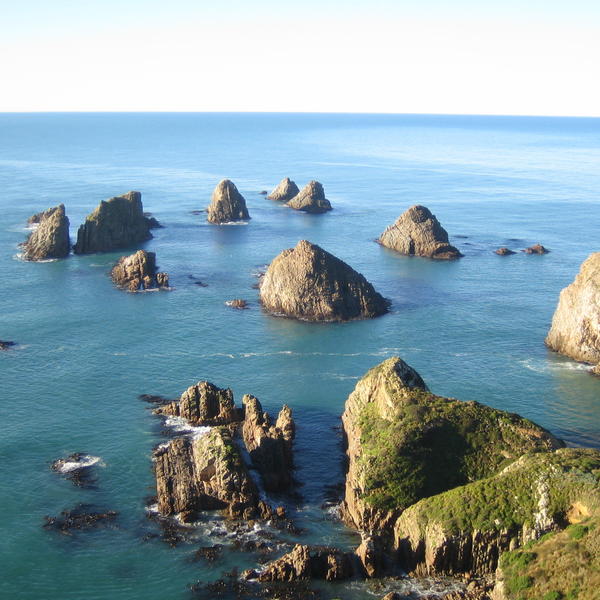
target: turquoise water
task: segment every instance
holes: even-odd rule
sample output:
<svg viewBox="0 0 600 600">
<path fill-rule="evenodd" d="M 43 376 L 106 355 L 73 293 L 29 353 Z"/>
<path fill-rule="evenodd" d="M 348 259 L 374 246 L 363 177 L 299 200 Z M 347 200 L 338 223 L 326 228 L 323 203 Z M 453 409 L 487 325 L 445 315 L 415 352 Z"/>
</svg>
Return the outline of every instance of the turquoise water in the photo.
<svg viewBox="0 0 600 600">
<path fill-rule="evenodd" d="M 294 516 L 307 533 L 296 539 L 352 547 L 358 538 L 319 507 L 341 475 L 339 420 L 346 397 L 366 369 L 395 354 L 417 369 L 435 393 L 476 400 L 532 418 L 569 442 L 600 447 L 600 379 L 590 376 L 585 367 L 548 351 L 543 343 L 561 289 L 572 280 L 584 258 L 600 248 L 600 119 L 334 115 L 57 114 L 53 115 L 0 115 L 0 265 L 4 285 L 0 300 L 0 339 L 18 341 L 18 348 L 0 354 L 2 401 L 1 474 L 0 596 L 27 599 L 157 599 L 190 597 L 189 584 L 214 579 L 227 569 L 256 565 L 257 556 L 233 550 L 213 564 L 189 560 L 198 546 L 223 542 L 210 518 L 192 536 L 198 538 L 173 548 L 157 537 L 160 528 L 147 518 L 146 506 L 153 491 L 151 448 L 164 440 L 161 422 L 137 396 L 143 392 L 175 397 L 191 384 L 205 378 L 240 395 L 252 392 L 273 413 L 285 402 L 293 408 L 298 425 L 296 449 L 300 498 Z M 28 215 L 63 201 L 75 236 L 77 226 L 101 200 L 132 189 L 142 191 L 144 206 L 165 225 L 145 247 L 156 252 L 160 268 L 169 272 L 174 292 L 129 294 L 114 289 L 106 273 L 122 253 L 76 257 L 49 263 L 25 263 L 15 258 Z M 257 301 L 256 275 L 277 253 L 304 238 L 321 245 L 363 273 L 392 304 L 391 314 L 371 321 L 324 325 L 295 322 L 263 314 Z M 466 257 L 452 264 L 400 257 L 372 241 L 411 204 L 428 205 Z M 317 217 L 297 213 L 260 196 L 286 175 L 301 185 L 314 178 L 322 182 L 335 210 Z M 218 180 L 232 178 L 246 199 L 252 219 L 247 225 L 215 227 L 190 211 L 205 207 Z M 43 518 L 82 503 L 120 512 L 114 526 L 67 536 L 43 529 Z M 79 450 L 102 458 L 95 489 L 79 489 L 49 469 L 50 461 Z M 549 255 L 498 257 L 492 251 L 501 245 L 519 249 L 540 242 L 553 251 Z M 360 598 L 369 592 L 359 586 L 333 586 L 324 597 Z M 247 298 L 251 310 L 235 311 L 224 304 L 232 298 Z M 197 287 L 189 274 L 209 285 Z"/>
</svg>

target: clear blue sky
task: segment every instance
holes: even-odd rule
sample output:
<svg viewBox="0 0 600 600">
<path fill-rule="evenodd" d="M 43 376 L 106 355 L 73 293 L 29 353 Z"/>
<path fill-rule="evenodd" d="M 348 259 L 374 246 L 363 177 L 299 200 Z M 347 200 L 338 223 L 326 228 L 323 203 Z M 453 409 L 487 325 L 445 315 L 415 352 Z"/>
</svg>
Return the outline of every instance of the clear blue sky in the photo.
<svg viewBox="0 0 600 600">
<path fill-rule="evenodd" d="M 226 0 L 121 0 L 22 0 L 18 3 L 0 0 L 0 79 L 3 83 L 0 111 L 57 110 L 244 110 L 401 112 L 501 114 L 543 114 L 600 116 L 600 0 L 455 0 L 375 0 L 368 2 L 352 0 L 256 1 Z"/>
</svg>

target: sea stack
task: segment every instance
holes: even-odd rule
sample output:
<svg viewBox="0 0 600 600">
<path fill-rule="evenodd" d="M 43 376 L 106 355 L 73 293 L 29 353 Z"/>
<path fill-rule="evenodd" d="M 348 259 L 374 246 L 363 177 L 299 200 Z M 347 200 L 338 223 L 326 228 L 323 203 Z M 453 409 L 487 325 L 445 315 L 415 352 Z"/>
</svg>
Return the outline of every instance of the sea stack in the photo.
<svg viewBox="0 0 600 600">
<path fill-rule="evenodd" d="M 219 224 L 250 219 L 245 200 L 238 190 L 234 183 L 227 179 L 223 179 L 216 187 L 212 195 L 211 202 L 207 209 L 207 219 L 209 223 Z"/>
<path fill-rule="evenodd" d="M 324 190 L 322 184 L 313 180 L 308 183 L 297 195 L 287 202 L 288 206 L 296 210 L 314 214 L 324 213 L 332 209 L 330 202 L 325 197 Z"/>
<path fill-rule="evenodd" d="M 103 202 L 86 218 L 86 222 L 79 227 L 77 241 L 73 249 L 76 254 L 84 254 L 100 252 L 107 252 L 131 246 L 148 240 L 153 237 L 150 231 L 150 223 L 144 215 L 140 192 L 131 191 L 124 195 L 115 197 Z"/>
<path fill-rule="evenodd" d="M 545 340 L 548 347 L 575 360 L 600 365 L 600 251 L 590 255 L 582 264 L 579 272 L 574 281 L 561 291 L 557 308 L 553 316 L 551 328 Z"/>
<path fill-rule="evenodd" d="M 433 214 L 426 207 L 419 205 L 414 205 L 404 212 L 393 225 L 389 226 L 381 235 L 377 241 L 382 245 L 398 252 L 406 255 L 448 260 L 458 258 L 462 256 L 458 249 L 449 244 L 448 234 Z"/>
<path fill-rule="evenodd" d="M 283 202 L 287 202 L 296 196 L 300 191 L 298 187 L 295 182 L 291 180 L 286 176 L 277 186 L 267 197 L 267 198 L 271 200 Z"/>
<path fill-rule="evenodd" d="M 28 222 L 33 223 L 38 223 L 37 229 L 33 231 L 23 246 L 23 258 L 32 261 L 61 258 L 68 257 L 70 250 L 69 227 L 69 220 L 65 213 L 65 208 L 62 203 L 56 207 L 51 208 L 44 212 L 33 216 Z"/>
<path fill-rule="evenodd" d="M 157 289 L 168 289 L 169 285 L 168 274 L 163 272 L 157 272 L 156 259 L 156 253 L 140 250 L 129 256 L 121 257 L 118 262 L 113 268 L 111 272 L 111 277 L 114 283 L 118 286 L 133 292 L 142 290 Z"/>
<path fill-rule="evenodd" d="M 343 321 L 376 317 L 389 311 L 389 302 L 377 292 L 364 276 L 354 270 L 347 264 L 318 246 L 302 239 L 295 248 L 285 250 L 274 259 L 268 268 L 260 284 L 260 298 L 265 309 L 272 313 L 309 321 Z"/>
</svg>

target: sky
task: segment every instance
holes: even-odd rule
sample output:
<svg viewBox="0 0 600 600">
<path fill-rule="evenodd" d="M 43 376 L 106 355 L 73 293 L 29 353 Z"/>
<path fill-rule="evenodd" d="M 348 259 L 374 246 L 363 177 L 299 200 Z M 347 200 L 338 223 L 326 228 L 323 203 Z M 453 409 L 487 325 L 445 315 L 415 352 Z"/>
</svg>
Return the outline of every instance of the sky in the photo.
<svg viewBox="0 0 600 600">
<path fill-rule="evenodd" d="M 600 0 L 297 0 L 100 0 L 0 0 L 0 112 L 59 111 L 219 111 L 348 112 L 600 116 Z"/>
</svg>

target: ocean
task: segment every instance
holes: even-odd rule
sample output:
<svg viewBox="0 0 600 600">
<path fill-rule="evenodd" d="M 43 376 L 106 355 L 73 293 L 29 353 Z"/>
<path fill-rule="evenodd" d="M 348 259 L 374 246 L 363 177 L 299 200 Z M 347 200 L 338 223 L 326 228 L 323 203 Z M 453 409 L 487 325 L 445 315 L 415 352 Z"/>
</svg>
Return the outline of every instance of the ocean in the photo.
<svg viewBox="0 0 600 600">
<path fill-rule="evenodd" d="M 21 599 L 152 600 L 193 598 L 190 587 L 218 579 L 225 572 L 252 567 L 264 558 L 244 542 L 266 542 L 277 558 L 295 541 L 353 548 L 360 538 L 337 520 L 331 492 L 343 477 L 340 417 L 347 397 L 362 374 L 386 358 L 397 354 L 418 371 L 434 393 L 483 403 L 531 418 L 571 444 L 600 447 L 600 379 L 589 375 L 588 367 L 547 350 L 543 343 L 561 290 L 573 280 L 583 259 L 600 248 L 600 119 L 508 117 L 322 114 L 0 114 L 0 268 L 4 282 L 0 302 L 0 338 L 19 344 L 0 355 L 2 401 L 0 559 L 0 597 Z M 176 399 L 188 386 L 202 379 L 233 390 L 238 404 L 244 392 L 254 394 L 273 415 L 285 402 L 292 407 L 298 428 L 295 446 L 298 486 L 296 499 L 284 498 L 302 534 L 285 534 L 257 525 L 237 534 L 209 514 L 198 527 L 182 532 L 178 545 L 167 544 L 149 509 L 153 492 L 151 450 L 165 439 L 163 423 L 138 396 L 146 392 Z M 18 244 L 27 237 L 27 217 L 62 202 L 66 207 L 74 242 L 78 225 L 102 200 L 131 190 L 141 191 L 144 207 L 164 225 L 143 248 L 155 252 L 160 269 L 169 272 L 172 292 L 129 294 L 114 288 L 107 273 L 123 252 L 71 257 L 56 262 L 30 263 L 18 259 Z M 265 315 L 258 301 L 257 276 L 279 252 L 302 239 L 318 244 L 362 273 L 392 304 L 391 313 L 378 319 L 338 324 L 313 324 Z M 413 204 L 425 204 L 438 218 L 465 257 L 450 263 L 403 257 L 374 243 L 381 231 Z M 287 175 L 301 187 L 313 178 L 321 182 L 335 210 L 323 215 L 304 215 L 261 196 Z M 216 183 L 223 178 L 232 179 L 246 199 L 252 220 L 240 226 L 213 226 L 197 211 L 206 207 Z M 80 504 L 119 512 L 112 525 L 68 536 L 43 528 L 45 518 Z M 49 468 L 53 460 L 76 452 L 99 457 L 94 488 L 79 488 Z M 361 584 L 323 586 L 323 598 L 379 598 L 387 588 Z M 498 257 L 493 251 L 503 245 L 517 251 L 540 241 L 550 254 Z M 197 548 L 217 544 L 225 547 L 217 561 L 193 560 Z M 249 310 L 235 310 L 224 303 L 237 297 L 248 300 Z M 409 589 L 411 582 L 389 583 L 397 589 Z M 438 589 L 435 582 L 424 582 L 420 588 Z"/>
</svg>

